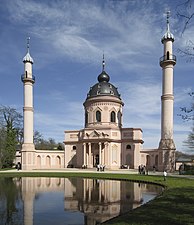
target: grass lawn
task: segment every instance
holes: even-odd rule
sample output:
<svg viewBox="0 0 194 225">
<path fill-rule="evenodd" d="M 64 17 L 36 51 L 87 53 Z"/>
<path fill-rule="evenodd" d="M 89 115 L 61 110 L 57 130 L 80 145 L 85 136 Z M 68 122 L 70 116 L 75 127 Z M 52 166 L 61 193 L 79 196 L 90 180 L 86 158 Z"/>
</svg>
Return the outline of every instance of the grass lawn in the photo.
<svg viewBox="0 0 194 225">
<path fill-rule="evenodd" d="M 104 172 L 100 173 L 68 173 L 66 172 L 62 173 L 52 172 L 48 173 L 40 172 L 21 172 L 13 173 L 4 171 L 2 174 L 0 171 L 0 176 L 10 176 L 14 177 L 19 176 L 26 176 L 30 177 L 34 176 L 51 177 L 84 177 L 91 178 L 114 179 L 120 179 L 136 181 L 149 182 L 154 183 L 165 186 L 165 190 L 162 194 L 146 204 L 126 214 L 113 219 L 103 224 L 125 225 L 129 224 L 134 225 L 189 225 L 194 224 L 194 179 L 181 178 L 177 177 L 167 177 L 167 181 L 163 181 L 163 176 L 150 176 L 152 175 L 147 176 L 131 174 L 112 174 Z"/>
</svg>

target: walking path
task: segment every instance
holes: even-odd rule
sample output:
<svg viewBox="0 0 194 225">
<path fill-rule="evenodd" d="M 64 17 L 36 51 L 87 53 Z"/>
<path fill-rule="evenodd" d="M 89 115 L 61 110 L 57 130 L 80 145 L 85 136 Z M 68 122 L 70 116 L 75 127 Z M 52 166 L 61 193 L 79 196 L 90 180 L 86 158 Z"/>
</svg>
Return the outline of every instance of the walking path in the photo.
<svg viewBox="0 0 194 225">
<path fill-rule="evenodd" d="M 110 170 L 106 169 L 105 171 L 97 171 L 95 168 L 91 169 L 87 169 L 69 168 L 63 168 L 61 169 L 45 169 L 39 170 L 41 169 L 27 170 L 19 170 L 20 173 L 21 172 L 27 173 L 31 172 L 54 173 L 58 172 L 57 173 L 95 173 L 121 174 L 138 174 L 138 170 L 132 169 L 126 169 Z M 194 179 L 194 175 L 179 175 L 178 171 L 177 171 L 173 173 L 168 173 L 168 176 L 187 178 L 190 179 Z M 17 173 L 18 171 L 17 169 L 13 169 L 9 170 L 1 170 L 0 173 Z M 157 172 L 159 171 L 153 172 L 154 171 L 149 171 L 148 175 L 154 175 L 163 176 L 163 172 Z"/>
</svg>

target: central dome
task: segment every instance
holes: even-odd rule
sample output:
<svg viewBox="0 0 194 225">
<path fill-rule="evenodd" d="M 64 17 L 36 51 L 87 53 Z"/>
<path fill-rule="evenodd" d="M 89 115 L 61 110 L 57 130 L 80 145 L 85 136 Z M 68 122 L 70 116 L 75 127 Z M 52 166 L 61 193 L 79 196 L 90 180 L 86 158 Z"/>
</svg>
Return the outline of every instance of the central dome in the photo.
<svg viewBox="0 0 194 225">
<path fill-rule="evenodd" d="M 110 83 L 109 82 L 110 78 L 108 74 L 103 70 L 101 74 L 98 77 L 98 83 L 91 87 L 90 90 L 87 95 L 87 99 L 94 97 L 101 96 L 112 96 L 116 97 L 120 99 L 120 94 L 118 92 L 116 87 Z"/>
</svg>

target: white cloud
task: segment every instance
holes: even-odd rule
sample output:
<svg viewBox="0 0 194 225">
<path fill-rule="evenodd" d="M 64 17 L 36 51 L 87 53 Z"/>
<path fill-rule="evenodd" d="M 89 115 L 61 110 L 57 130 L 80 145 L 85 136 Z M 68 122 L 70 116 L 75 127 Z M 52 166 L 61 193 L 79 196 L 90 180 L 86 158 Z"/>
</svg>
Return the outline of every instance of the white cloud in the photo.
<svg viewBox="0 0 194 225">
<path fill-rule="evenodd" d="M 0 37 L 3 56 L 0 60 L 1 64 L 0 70 L 3 75 L 5 71 L 10 70 L 9 72 L 13 77 L 13 71 L 18 71 L 22 54 L 20 38 L 29 32 L 33 46 L 32 50 L 35 63 L 34 67 L 38 76 L 35 94 L 35 126 L 47 136 L 63 138 L 63 129 L 77 129 L 83 127 L 84 122 L 83 109 L 83 102 L 90 85 L 86 77 L 83 83 L 80 76 L 90 77 L 91 70 L 101 58 L 103 50 L 108 62 L 106 67 L 113 75 L 113 84 L 116 82 L 125 104 L 124 111 L 124 127 L 141 127 L 144 132 L 146 146 L 157 147 L 160 135 L 160 104 L 162 71 L 159 66 L 158 61 L 164 50 L 160 40 L 165 31 L 165 19 L 162 15 L 166 8 L 173 8 L 175 3 L 170 1 L 149 1 L 145 0 L 125 1 L 80 1 L 55 1 L 15 0 L 13 1 L 4 1 L 0 9 L 5 5 L 6 21 L 2 33 L 7 36 L 4 40 Z M 179 105 L 187 101 L 186 88 L 181 81 L 175 89 L 175 110 L 177 113 Z M 175 120 L 176 141 L 180 143 L 185 134 L 176 134 L 182 130 L 184 133 L 187 129 Z M 183 61 L 177 61 L 178 71 L 184 73 L 187 69 L 194 70 L 192 65 L 185 65 Z M 176 35 L 180 33 L 180 20 L 171 18 L 171 28 L 177 28 Z M 183 39 L 175 37 L 174 47 L 185 47 L 186 43 Z M 193 29 L 191 26 L 185 33 L 183 38 L 193 37 Z M 75 62 L 71 69 L 66 73 L 69 62 Z M 10 85 L 10 81 L 4 81 L 4 86 Z M 7 61 L 12 62 L 11 66 L 7 69 Z M 83 95 L 81 89 L 84 85 L 86 88 Z M 4 46 L 5 39 L 10 41 Z M 17 67 L 13 62 L 17 60 Z M 56 75 L 51 73 L 58 71 Z M 79 66 L 80 61 L 83 67 Z"/>
<path fill-rule="evenodd" d="M 48 48 L 48 44 L 51 48 L 51 52 L 53 47 L 61 54 L 74 58 L 79 61 L 95 59 L 103 50 L 108 54 L 110 58 L 117 60 L 127 56 L 143 54 L 150 56 L 149 55 L 154 53 L 153 49 L 156 49 L 156 44 L 160 34 L 160 28 L 155 28 L 154 33 L 158 36 L 153 38 L 153 24 L 157 18 L 151 5 L 144 3 L 138 5 L 139 14 L 134 10 L 126 10 L 126 8 L 130 7 L 132 3 L 122 3 L 107 1 L 103 4 L 100 4 L 95 2 L 83 1 L 80 6 L 79 1 L 59 1 L 54 4 L 46 4 L 43 2 L 17 0 L 7 6 L 10 12 L 10 19 L 16 23 L 25 24 L 31 24 L 25 28 L 46 42 L 47 44 L 42 48 Z M 150 12 L 153 15 L 150 17 Z"/>
</svg>

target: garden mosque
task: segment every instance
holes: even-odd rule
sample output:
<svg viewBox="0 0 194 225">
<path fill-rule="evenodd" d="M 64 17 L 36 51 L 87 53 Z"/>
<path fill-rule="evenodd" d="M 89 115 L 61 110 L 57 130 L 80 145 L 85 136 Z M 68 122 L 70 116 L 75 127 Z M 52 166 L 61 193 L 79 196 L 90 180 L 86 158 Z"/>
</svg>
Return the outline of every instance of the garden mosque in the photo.
<svg viewBox="0 0 194 225">
<path fill-rule="evenodd" d="M 160 65 L 162 68 L 162 85 L 161 108 L 161 139 L 157 148 L 153 149 L 143 149 L 143 137 L 141 128 L 124 128 L 122 123 L 123 117 L 123 110 L 124 104 L 118 90 L 110 81 L 110 76 L 105 70 L 105 61 L 103 55 L 102 67 L 102 71 L 97 78 L 98 82 L 91 87 L 87 94 L 86 99 L 83 104 L 85 112 L 85 125 L 83 129 L 79 130 L 65 130 L 64 151 L 39 150 L 35 149 L 33 138 L 33 116 L 34 112 L 33 103 L 33 86 L 35 82 L 35 78 L 32 73 L 33 59 L 30 54 L 29 45 L 29 38 L 27 46 L 27 53 L 23 59 L 24 67 L 24 75 L 22 75 L 22 80 L 24 88 L 24 105 L 23 109 L 24 119 L 24 141 L 21 152 L 21 161 L 23 170 L 41 169 L 51 169 L 72 167 L 79 168 L 94 168 L 99 165 L 105 166 L 108 169 L 118 169 L 123 167 L 133 169 L 138 169 L 139 165 L 145 165 L 148 170 L 155 168 L 160 171 L 167 170 L 172 172 L 175 168 L 175 151 L 176 149 L 173 138 L 173 104 L 174 100 L 173 89 L 173 70 L 176 63 L 176 58 L 173 54 L 173 49 L 174 35 L 170 32 L 169 21 L 169 13 L 167 13 L 167 26 L 166 31 L 161 40 L 164 51 L 163 55 L 160 59 Z"/>
</svg>

